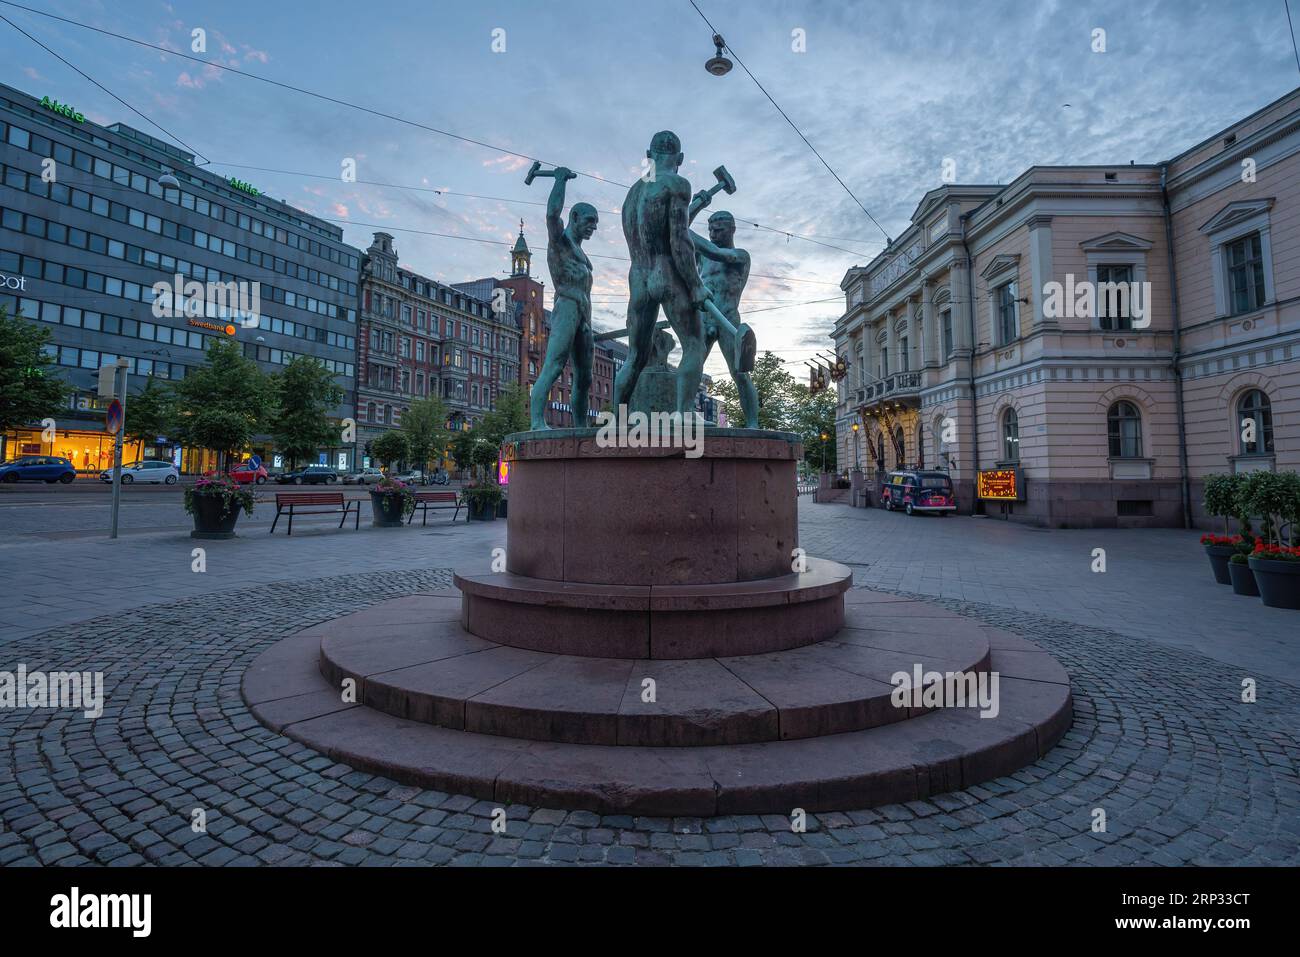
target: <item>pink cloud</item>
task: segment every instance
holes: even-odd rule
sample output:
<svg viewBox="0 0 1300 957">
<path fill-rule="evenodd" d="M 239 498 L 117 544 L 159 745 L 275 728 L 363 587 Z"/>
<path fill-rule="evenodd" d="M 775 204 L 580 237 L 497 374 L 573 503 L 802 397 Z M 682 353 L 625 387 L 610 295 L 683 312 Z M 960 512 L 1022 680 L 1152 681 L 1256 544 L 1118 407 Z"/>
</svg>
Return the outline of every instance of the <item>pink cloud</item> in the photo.
<svg viewBox="0 0 1300 957">
<path fill-rule="evenodd" d="M 515 172 L 530 165 L 530 161 L 524 157 L 509 155 L 503 155 L 492 159 L 483 161 L 482 166 L 486 168 L 495 168 L 504 172 Z"/>
<path fill-rule="evenodd" d="M 337 217 L 342 218 L 349 218 L 349 211 L 347 206 L 341 203 L 335 202 L 332 207 L 332 210 Z"/>
</svg>

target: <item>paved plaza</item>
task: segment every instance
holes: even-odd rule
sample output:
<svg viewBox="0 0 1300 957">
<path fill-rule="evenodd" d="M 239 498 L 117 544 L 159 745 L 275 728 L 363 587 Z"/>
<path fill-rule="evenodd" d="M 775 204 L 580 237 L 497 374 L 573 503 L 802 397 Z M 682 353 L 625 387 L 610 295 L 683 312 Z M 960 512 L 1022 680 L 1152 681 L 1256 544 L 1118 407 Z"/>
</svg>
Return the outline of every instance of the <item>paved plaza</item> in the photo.
<svg viewBox="0 0 1300 957">
<path fill-rule="evenodd" d="M 0 614 L 0 670 L 103 670 L 107 707 L 93 722 L 68 709 L 0 710 L 0 864 L 334 864 L 942 864 L 1300 864 L 1300 662 L 1296 618 L 1214 585 L 1195 533 L 1175 531 L 1046 531 L 985 519 L 932 519 L 800 501 L 800 544 L 811 554 L 852 565 L 857 586 L 906 594 L 1037 641 L 1072 676 L 1074 726 L 1047 757 L 1007 778 L 910 804 L 810 815 L 807 833 L 793 833 L 785 815 L 654 820 L 510 805 L 504 834 L 492 833 L 493 802 L 406 786 L 344 766 L 257 723 L 239 696 L 242 673 L 265 648 L 291 633 L 390 598 L 447 587 L 452 567 L 485 566 L 505 538 L 505 523 L 450 525 L 442 515 L 426 528 L 335 530 L 328 519 L 270 537 L 265 504 L 232 542 L 194 542 L 175 493 L 130 497 L 121 540 L 106 540 L 107 499 L 92 492 L 41 497 L 41 508 L 17 507 L 18 495 L 0 495 L 0 569 L 7 599 Z M 1091 572 L 1095 548 L 1106 549 L 1107 572 Z M 1257 682 L 1258 701 L 1241 702 L 1245 678 Z M 190 828 L 195 809 L 206 812 L 206 834 Z M 1106 831 L 1092 831 L 1096 808 L 1105 811 Z M 207 571 L 192 571 L 199 545 Z"/>
</svg>

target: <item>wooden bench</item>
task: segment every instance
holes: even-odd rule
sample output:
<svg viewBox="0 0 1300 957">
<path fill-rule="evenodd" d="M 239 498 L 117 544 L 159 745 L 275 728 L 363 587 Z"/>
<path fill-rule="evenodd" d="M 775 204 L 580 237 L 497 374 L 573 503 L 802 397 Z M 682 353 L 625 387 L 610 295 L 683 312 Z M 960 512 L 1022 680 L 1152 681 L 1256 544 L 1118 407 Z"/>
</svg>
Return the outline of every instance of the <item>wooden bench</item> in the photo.
<svg viewBox="0 0 1300 957">
<path fill-rule="evenodd" d="M 312 492 L 310 493 L 277 493 L 275 497 L 277 512 L 269 533 L 274 533 L 279 517 L 284 513 L 288 513 L 288 534 L 292 535 L 292 522 L 295 514 L 341 514 L 339 525 L 341 529 L 349 513 L 355 512 L 354 529 L 359 529 L 361 500 L 346 501 L 342 492 Z"/>
<path fill-rule="evenodd" d="M 462 506 L 458 493 L 454 491 L 418 491 L 414 492 L 416 502 L 416 508 L 422 511 L 422 525 L 427 525 L 427 511 L 431 508 L 435 510 L 454 508 L 453 523 L 457 520 L 459 510 Z M 413 521 L 414 510 L 408 518 L 408 526 Z"/>
</svg>

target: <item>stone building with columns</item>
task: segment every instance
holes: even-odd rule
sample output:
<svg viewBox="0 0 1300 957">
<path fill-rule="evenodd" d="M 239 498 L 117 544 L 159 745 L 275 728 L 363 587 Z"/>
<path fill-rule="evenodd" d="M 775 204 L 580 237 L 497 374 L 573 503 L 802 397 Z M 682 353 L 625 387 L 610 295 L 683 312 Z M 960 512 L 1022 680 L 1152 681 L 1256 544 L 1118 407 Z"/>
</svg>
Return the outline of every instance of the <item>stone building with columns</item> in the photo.
<svg viewBox="0 0 1300 957">
<path fill-rule="evenodd" d="M 849 375 L 838 385 L 837 434 L 842 462 L 859 462 L 869 478 L 902 465 L 948 469 L 965 512 L 975 506 L 975 477 L 981 471 L 1017 472 L 1018 499 L 980 502 L 981 511 L 1013 520 L 1067 528 L 1202 524 L 1200 482 L 1210 472 L 1300 468 L 1300 89 L 1171 159 L 1154 164 L 1031 168 L 1004 186 L 941 185 L 921 198 L 908 229 L 868 266 L 850 268 L 842 281 L 847 305 L 833 332 L 837 353 L 849 361 Z M 1108 298 L 1104 290 L 1117 287 L 1129 294 Z"/>
</svg>

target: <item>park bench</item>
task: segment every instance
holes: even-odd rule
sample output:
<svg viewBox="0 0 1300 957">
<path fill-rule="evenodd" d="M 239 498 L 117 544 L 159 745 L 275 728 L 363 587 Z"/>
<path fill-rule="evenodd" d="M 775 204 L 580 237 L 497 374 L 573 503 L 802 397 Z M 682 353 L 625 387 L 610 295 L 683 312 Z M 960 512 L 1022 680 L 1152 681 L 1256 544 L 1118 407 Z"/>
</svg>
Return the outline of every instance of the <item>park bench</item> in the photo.
<svg viewBox="0 0 1300 957">
<path fill-rule="evenodd" d="M 274 533 L 279 517 L 287 511 L 288 517 L 288 534 L 292 535 L 292 522 L 295 514 L 324 514 L 341 513 L 339 528 L 341 529 L 349 513 L 355 512 L 354 530 L 359 528 L 361 500 L 346 502 L 342 492 L 312 492 L 310 493 L 277 493 L 275 497 L 277 512 L 269 533 Z"/>
<path fill-rule="evenodd" d="M 463 506 L 456 491 L 416 491 L 414 494 L 416 502 L 416 508 L 422 511 L 422 525 L 427 525 L 427 511 L 431 508 L 435 510 L 454 508 L 453 523 L 457 520 L 459 509 Z M 408 526 L 413 521 L 414 510 L 408 518 Z"/>
</svg>

